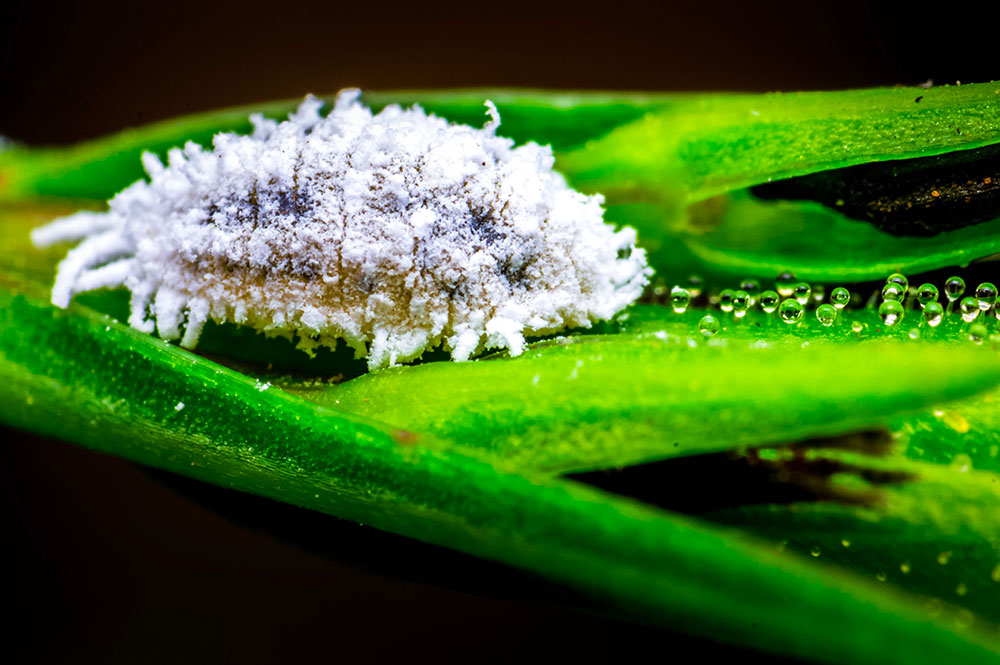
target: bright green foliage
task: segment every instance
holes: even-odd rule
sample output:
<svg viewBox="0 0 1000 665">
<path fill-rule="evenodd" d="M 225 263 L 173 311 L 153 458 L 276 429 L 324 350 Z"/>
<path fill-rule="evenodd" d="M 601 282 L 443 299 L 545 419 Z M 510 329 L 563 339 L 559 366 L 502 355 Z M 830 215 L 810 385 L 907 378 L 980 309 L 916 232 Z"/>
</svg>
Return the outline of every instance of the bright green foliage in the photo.
<svg viewBox="0 0 1000 665">
<path fill-rule="evenodd" d="M 641 200 L 664 200 L 665 184 L 681 189 L 689 203 L 777 179 L 876 161 L 910 158 L 1000 143 L 1000 83 L 986 84 L 929 89 L 889 88 L 845 92 L 777 93 L 766 95 L 714 95 L 689 98 L 623 126 L 563 156 L 560 166 L 580 182 L 592 183 L 603 191 L 630 191 Z"/>
<path fill-rule="evenodd" d="M 661 458 L 844 433 L 885 422 L 888 415 L 977 391 L 994 380 L 1000 363 L 979 349 L 938 345 L 881 343 L 869 345 L 814 344 L 807 348 L 780 344 L 754 350 L 742 344 L 715 344 L 661 331 L 640 336 L 616 335 L 583 337 L 537 345 L 520 357 L 463 364 L 435 363 L 374 373 L 340 385 L 294 391 L 318 403 L 485 449 L 518 467 L 566 472 L 618 466 Z M 957 363 L 967 369 L 959 381 L 954 368 Z"/>
<path fill-rule="evenodd" d="M 728 205 L 717 226 L 711 233 L 685 236 L 679 241 L 716 274 L 737 277 L 747 274 L 773 275 L 782 270 L 789 270 L 807 280 L 854 282 L 879 279 L 897 270 L 912 274 L 957 265 L 965 265 L 976 259 L 997 253 L 1000 248 L 1000 220 L 970 226 L 931 237 L 895 237 L 866 224 L 848 219 L 816 203 L 763 202 L 742 193 L 729 197 Z M 775 217 L 780 217 L 781 224 L 775 224 Z"/>
<path fill-rule="evenodd" d="M 697 327 L 706 310 L 695 301 L 680 315 L 668 305 L 637 304 L 616 321 L 535 343 L 518 359 L 500 354 L 465 364 L 435 361 L 372 373 L 339 350 L 310 359 L 287 344 L 227 325 L 209 328 L 196 354 L 124 327 L 120 294 L 93 294 L 61 312 L 48 304 L 48 290 L 62 247 L 38 252 L 27 243 L 29 229 L 82 204 L 94 206 L 141 175 L 137 157 L 143 148 L 161 151 L 188 138 L 205 142 L 215 131 L 247 129 L 248 108 L 173 121 L 66 150 L 12 150 L 0 156 L 0 418 L 3 422 L 217 484 L 270 497 L 523 568 L 582 589 L 606 611 L 675 629 L 815 661 L 871 663 L 996 663 L 1000 617 L 999 424 L 995 405 L 1000 363 L 988 344 L 973 346 L 955 316 L 933 329 L 911 308 L 900 325 L 886 329 L 873 310 L 844 311 L 826 328 L 810 310 L 797 326 L 753 310 L 741 320 L 713 309 L 722 331 L 708 338 Z M 636 223 L 666 278 L 694 267 L 714 286 L 724 274 L 759 275 L 765 290 L 778 270 L 792 268 L 800 278 L 841 282 L 963 262 L 996 251 L 992 223 L 930 239 L 900 240 L 802 205 L 758 203 L 739 191 L 759 181 L 853 164 L 970 148 L 1000 140 L 1000 118 L 994 85 L 928 90 L 901 89 L 791 95 L 658 96 L 489 92 L 368 95 L 369 104 L 415 101 L 457 122 L 481 123 L 484 96 L 498 102 L 506 136 L 552 142 L 571 180 L 609 194 L 611 218 Z M 753 446 L 766 461 L 796 460 L 782 444 L 876 426 L 889 427 L 898 441 L 882 456 L 833 449 L 807 450 L 805 459 L 844 464 L 830 486 L 871 500 L 842 505 L 824 501 L 744 506 L 695 519 L 596 490 L 557 474 L 716 452 L 740 455 Z M 718 229 L 703 236 L 677 236 L 673 229 L 696 226 L 700 218 Z M 294 105 L 283 101 L 258 110 L 279 116 Z M 897 484 L 879 485 L 879 474 L 895 475 Z"/>
</svg>

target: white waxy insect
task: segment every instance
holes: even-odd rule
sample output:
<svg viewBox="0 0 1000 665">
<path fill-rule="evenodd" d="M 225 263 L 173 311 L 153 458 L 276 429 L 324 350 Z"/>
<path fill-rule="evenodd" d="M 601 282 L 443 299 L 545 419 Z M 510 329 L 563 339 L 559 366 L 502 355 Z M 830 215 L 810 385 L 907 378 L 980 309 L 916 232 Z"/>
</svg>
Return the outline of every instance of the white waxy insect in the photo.
<svg viewBox="0 0 1000 665">
<path fill-rule="evenodd" d="M 111 199 L 107 213 L 82 212 L 37 229 L 32 236 L 37 245 L 83 240 L 60 264 L 52 294 L 52 303 L 65 308 L 75 293 L 125 285 L 131 292 L 131 327 L 194 347 L 208 319 L 248 325 L 269 334 L 295 338 L 305 351 L 343 339 L 374 368 L 397 364 L 443 344 L 458 361 L 486 348 L 507 348 L 513 356 L 522 353 L 525 335 L 546 334 L 611 317 L 639 296 L 651 273 L 631 227 L 617 231 L 603 220 L 602 196 L 586 196 L 569 188 L 561 175 L 553 171 L 552 149 L 529 143 L 515 148 L 512 140 L 496 136 L 500 120 L 493 103 L 486 103 L 490 120 L 482 129 L 448 123 L 419 109 L 390 106 L 374 115 L 353 90 L 341 92 L 331 114 L 321 118 L 319 101 L 309 96 L 284 123 L 253 116 L 252 135 L 218 134 L 210 151 L 192 143 L 169 151 L 167 167 L 149 152 L 142 159 L 150 179 L 136 182 Z"/>
</svg>

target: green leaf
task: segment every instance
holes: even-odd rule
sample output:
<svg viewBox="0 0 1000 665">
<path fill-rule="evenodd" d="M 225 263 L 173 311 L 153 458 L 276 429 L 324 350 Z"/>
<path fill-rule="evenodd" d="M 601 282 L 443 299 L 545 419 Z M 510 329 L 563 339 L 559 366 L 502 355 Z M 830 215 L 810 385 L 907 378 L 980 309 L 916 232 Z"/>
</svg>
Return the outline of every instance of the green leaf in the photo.
<svg viewBox="0 0 1000 665">
<path fill-rule="evenodd" d="M 777 343 L 762 348 L 720 340 L 705 341 L 690 336 L 691 327 L 674 325 L 651 334 L 587 336 L 533 345 L 523 356 L 470 363 L 432 363 L 377 372 L 340 384 L 285 388 L 320 404 L 488 450 L 518 468 L 562 472 L 621 466 L 650 460 L 845 433 L 886 422 L 893 415 L 980 391 L 996 382 L 1000 366 L 995 357 L 976 348 L 953 348 L 947 345 L 877 343 L 862 345 L 816 344 L 806 347 Z"/>
<path fill-rule="evenodd" d="M 685 236 L 682 243 L 716 275 L 727 275 L 738 278 L 750 275 L 770 276 L 789 270 L 802 279 L 824 282 L 856 282 L 879 279 L 894 272 L 913 274 L 956 265 L 965 266 L 977 259 L 1000 253 L 1000 220 L 974 225 L 932 237 L 897 237 L 881 231 L 868 224 L 848 219 L 818 204 L 805 202 L 762 202 L 742 192 L 729 197 L 718 225 L 709 233 Z"/>
<path fill-rule="evenodd" d="M 933 155 L 960 149 L 970 149 L 1000 142 L 1000 83 L 931 88 L 887 88 L 839 92 L 775 93 L 764 95 L 708 95 L 693 97 L 642 117 L 563 155 L 558 165 L 579 183 L 591 184 L 610 195 L 628 192 L 630 200 L 669 201 L 679 192 L 685 205 L 768 181 L 870 162 Z"/>
</svg>

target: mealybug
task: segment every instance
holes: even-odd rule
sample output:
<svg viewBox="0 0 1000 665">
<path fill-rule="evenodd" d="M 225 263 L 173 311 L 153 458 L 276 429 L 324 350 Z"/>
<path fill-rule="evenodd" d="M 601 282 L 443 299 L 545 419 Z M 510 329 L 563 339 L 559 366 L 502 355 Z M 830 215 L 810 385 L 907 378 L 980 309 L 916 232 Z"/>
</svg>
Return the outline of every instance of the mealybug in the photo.
<svg viewBox="0 0 1000 665">
<path fill-rule="evenodd" d="M 75 293 L 123 285 L 131 291 L 131 326 L 193 348 L 207 319 L 250 325 L 268 334 L 295 337 L 305 351 L 343 339 L 375 369 L 411 359 L 442 343 L 458 361 L 486 348 L 507 348 L 513 356 L 522 352 L 525 334 L 545 334 L 609 318 L 639 296 L 651 273 L 631 227 L 616 231 L 603 220 L 602 197 L 578 194 L 554 171 L 552 149 L 530 143 L 515 148 L 512 140 L 495 135 L 500 122 L 495 106 L 486 102 L 490 119 L 482 129 L 449 123 L 420 109 L 389 106 L 376 115 L 359 102 L 359 91 L 343 91 L 330 115 L 321 118 L 319 101 L 309 96 L 284 123 L 253 116 L 252 135 L 218 134 L 210 151 L 192 143 L 169 151 L 167 167 L 152 153 L 142 157 L 150 181 L 138 181 L 111 199 L 107 213 L 82 212 L 34 231 L 36 245 L 82 240 L 60 264 L 52 294 L 52 303 L 65 308 Z"/>
</svg>

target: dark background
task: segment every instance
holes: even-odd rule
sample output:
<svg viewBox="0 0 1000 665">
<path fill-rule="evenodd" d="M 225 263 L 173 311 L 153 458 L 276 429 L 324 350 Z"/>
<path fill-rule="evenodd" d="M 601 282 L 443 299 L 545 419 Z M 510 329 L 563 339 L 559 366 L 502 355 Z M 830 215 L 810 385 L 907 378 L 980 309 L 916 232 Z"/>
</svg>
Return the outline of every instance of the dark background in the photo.
<svg viewBox="0 0 1000 665">
<path fill-rule="evenodd" d="M 665 3 L 652 10 L 627 3 L 528 3 L 245 2 L 213 4 L 181 1 L 120 5 L 7 2 L 0 16 L 0 133 L 31 144 L 65 143 L 176 115 L 223 106 L 334 91 L 349 84 L 369 89 L 498 86 L 662 90 L 785 90 L 985 81 L 1000 78 L 995 21 L 980 8 L 948 1 L 925 9 L 885 3 Z M 147 472 L 129 463 L 54 442 L 0 430 L 0 531 L 5 567 L 4 600 L 17 618 L 0 635 L 3 662 L 281 662 L 311 659 L 362 663 L 402 659 L 456 661 L 635 659 L 650 647 L 661 661 L 695 648 L 699 658 L 740 656 L 723 647 L 564 608 L 567 592 L 491 564 L 313 514 Z"/>
</svg>

